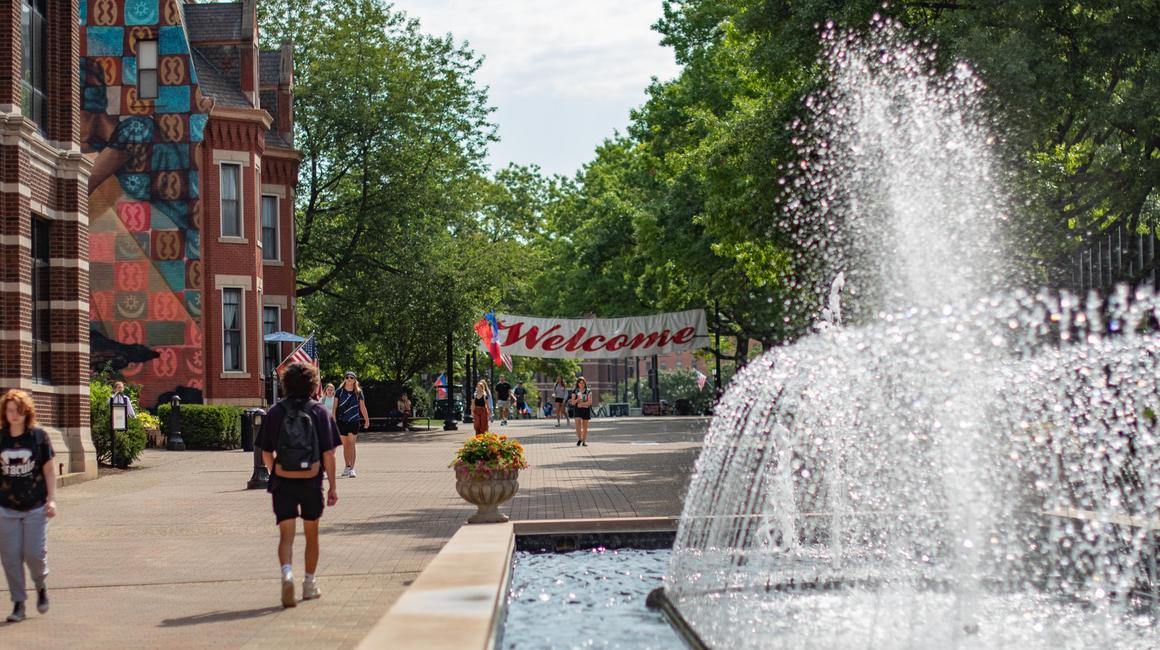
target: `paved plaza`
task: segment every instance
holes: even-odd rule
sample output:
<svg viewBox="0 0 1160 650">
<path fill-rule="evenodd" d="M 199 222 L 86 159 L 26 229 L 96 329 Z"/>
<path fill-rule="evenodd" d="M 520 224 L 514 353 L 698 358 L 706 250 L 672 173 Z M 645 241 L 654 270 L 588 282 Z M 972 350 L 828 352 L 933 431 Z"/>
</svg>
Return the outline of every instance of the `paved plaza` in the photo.
<svg viewBox="0 0 1160 650">
<path fill-rule="evenodd" d="M 360 437 L 357 479 L 338 479 L 339 503 L 324 514 L 319 581 L 324 597 L 285 611 L 278 603 L 277 533 L 267 493 L 243 489 L 252 472 L 252 454 L 244 452 L 171 452 L 147 450 L 137 469 L 60 489 L 58 499 L 59 514 L 49 529 L 51 612 L 43 617 L 33 612 L 23 624 L 0 624 L 0 647 L 37 648 L 205 648 L 279 647 L 344 648 L 355 646 L 475 509 L 457 496 L 449 463 L 458 445 L 471 433 L 471 425 L 460 425 L 459 432 L 370 433 Z M 701 418 L 618 418 L 592 420 L 588 447 L 576 447 L 573 430 L 553 427 L 554 421 L 521 421 L 493 429 L 521 439 L 532 467 L 520 474 L 520 493 L 502 509 L 514 519 L 590 518 L 677 515 L 707 421 Z M 300 593 L 303 538 L 296 539 L 294 570 Z"/>
</svg>

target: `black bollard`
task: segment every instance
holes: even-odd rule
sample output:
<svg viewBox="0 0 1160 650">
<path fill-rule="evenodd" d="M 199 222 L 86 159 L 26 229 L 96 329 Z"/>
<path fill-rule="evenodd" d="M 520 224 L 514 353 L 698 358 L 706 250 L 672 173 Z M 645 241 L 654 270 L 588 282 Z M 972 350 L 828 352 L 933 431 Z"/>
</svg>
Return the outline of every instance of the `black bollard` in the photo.
<svg viewBox="0 0 1160 650">
<path fill-rule="evenodd" d="M 167 437 L 167 443 L 166 448 L 170 451 L 185 451 L 185 444 L 181 434 L 181 423 L 180 406 L 181 400 L 179 396 L 175 395 L 171 399 L 171 404 L 169 433 Z"/>
<path fill-rule="evenodd" d="M 247 483 L 247 489 L 263 489 L 267 487 L 269 479 L 269 472 L 264 462 L 259 441 L 259 436 L 262 422 L 266 414 L 264 410 L 257 408 L 247 410 L 246 416 L 251 417 L 252 441 L 254 461 L 254 467 L 252 477 Z"/>
</svg>

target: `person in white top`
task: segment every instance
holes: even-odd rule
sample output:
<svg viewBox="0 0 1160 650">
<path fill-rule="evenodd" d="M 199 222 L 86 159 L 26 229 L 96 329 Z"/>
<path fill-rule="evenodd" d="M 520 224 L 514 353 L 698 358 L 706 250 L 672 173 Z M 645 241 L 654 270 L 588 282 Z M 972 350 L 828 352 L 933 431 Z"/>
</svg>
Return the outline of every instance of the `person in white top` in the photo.
<svg viewBox="0 0 1160 650">
<path fill-rule="evenodd" d="M 335 397 L 335 385 L 332 383 L 327 383 L 324 390 L 322 398 L 320 401 L 327 410 L 333 416 Z"/>
<path fill-rule="evenodd" d="M 557 417 L 557 422 L 555 426 L 558 428 L 561 426 L 561 416 L 563 416 L 570 425 L 570 420 L 568 420 L 565 405 L 565 400 L 568 394 L 568 390 L 565 384 L 562 376 L 558 376 L 553 391 L 555 413 Z"/>
<path fill-rule="evenodd" d="M 113 387 L 113 394 L 110 399 L 110 403 L 115 404 L 126 404 L 126 418 L 135 418 L 136 414 L 131 400 L 128 395 L 124 393 L 125 386 L 123 382 L 117 380 Z"/>
</svg>

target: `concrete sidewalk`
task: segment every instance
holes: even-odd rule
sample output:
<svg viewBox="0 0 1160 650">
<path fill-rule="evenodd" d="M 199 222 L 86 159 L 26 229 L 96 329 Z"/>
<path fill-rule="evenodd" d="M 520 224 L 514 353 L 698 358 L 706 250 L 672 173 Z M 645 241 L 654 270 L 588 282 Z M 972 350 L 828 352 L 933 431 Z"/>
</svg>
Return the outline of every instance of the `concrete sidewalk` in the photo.
<svg viewBox="0 0 1160 650">
<path fill-rule="evenodd" d="M 359 437 L 359 478 L 338 480 L 339 503 L 324 514 L 319 579 L 323 597 L 286 611 L 279 605 L 276 530 L 268 494 L 243 489 L 252 472 L 252 453 L 147 451 L 138 469 L 59 490 L 59 516 L 49 525 L 50 612 L 18 624 L 0 624 L 0 646 L 26 648 L 126 648 L 354 647 L 474 510 L 457 496 L 449 463 L 457 446 L 472 432 L 469 424 L 454 432 L 374 433 Z M 519 495 L 501 509 L 516 519 L 584 518 L 677 515 L 707 421 L 699 418 L 618 418 L 592 420 L 589 447 L 576 447 L 572 429 L 553 428 L 554 421 L 522 421 L 491 429 L 519 438 L 526 446 L 532 468 L 521 473 Z M 296 541 L 294 570 L 300 593 L 302 535 Z"/>
</svg>

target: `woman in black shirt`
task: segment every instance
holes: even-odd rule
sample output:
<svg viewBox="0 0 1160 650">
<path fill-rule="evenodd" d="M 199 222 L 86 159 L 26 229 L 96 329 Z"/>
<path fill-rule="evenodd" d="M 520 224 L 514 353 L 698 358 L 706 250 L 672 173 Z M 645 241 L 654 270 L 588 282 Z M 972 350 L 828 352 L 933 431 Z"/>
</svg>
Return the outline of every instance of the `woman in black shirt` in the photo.
<svg viewBox="0 0 1160 650">
<path fill-rule="evenodd" d="M 472 417 L 475 434 L 486 433 L 491 416 L 490 401 L 490 395 L 486 381 L 481 379 L 477 384 L 475 391 L 472 397 Z"/>
<path fill-rule="evenodd" d="M 582 377 L 577 380 L 575 389 L 571 399 L 574 407 L 574 417 L 576 424 L 577 446 L 587 446 L 588 426 L 591 415 L 592 398 L 585 379 Z"/>
<path fill-rule="evenodd" d="M 14 609 L 7 619 L 11 623 L 24 620 L 26 595 L 24 564 L 28 564 L 37 592 L 37 610 L 42 614 L 48 612 L 49 604 L 45 582 L 48 573 L 46 544 L 47 520 L 56 514 L 55 494 L 56 475 L 51 442 L 46 432 L 36 425 L 34 402 L 26 392 L 13 389 L 0 398 L 0 511 L 0 556 Z"/>
</svg>

